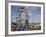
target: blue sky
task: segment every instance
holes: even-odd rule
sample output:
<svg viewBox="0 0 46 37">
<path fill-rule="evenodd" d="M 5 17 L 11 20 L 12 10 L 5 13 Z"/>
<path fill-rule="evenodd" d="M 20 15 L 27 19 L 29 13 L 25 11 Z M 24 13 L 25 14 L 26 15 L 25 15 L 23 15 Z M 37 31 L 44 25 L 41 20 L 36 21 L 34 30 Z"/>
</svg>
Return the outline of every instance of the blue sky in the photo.
<svg viewBox="0 0 46 37">
<path fill-rule="evenodd" d="M 41 18 L 41 7 L 29 6 L 27 6 L 29 14 L 32 14 L 30 15 L 29 16 L 29 22 L 33 22 L 31 21 L 36 22 L 40 22 Z M 21 8 L 23 6 L 11 6 L 11 18 L 12 22 L 16 22 L 16 15 L 18 8 Z"/>
</svg>

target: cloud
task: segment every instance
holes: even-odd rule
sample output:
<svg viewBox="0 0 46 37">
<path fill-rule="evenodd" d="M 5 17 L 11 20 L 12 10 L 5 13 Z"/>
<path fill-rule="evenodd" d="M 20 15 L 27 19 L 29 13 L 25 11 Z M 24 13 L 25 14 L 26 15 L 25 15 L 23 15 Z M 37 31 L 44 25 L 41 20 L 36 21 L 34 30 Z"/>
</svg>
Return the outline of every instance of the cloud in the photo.
<svg viewBox="0 0 46 37">
<path fill-rule="evenodd" d="M 32 15 L 30 7 L 26 7 L 28 14 L 28 16 L 31 16 Z"/>
<path fill-rule="evenodd" d="M 11 19 L 12 22 L 16 22 L 16 16 L 12 16 Z"/>
<path fill-rule="evenodd" d="M 16 16 L 12 16 L 12 18 L 16 18 Z"/>
<path fill-rule="evenodd" d="M 31 10 L 33 12 L 36 14 L 41 14 L 41 7 L 32 7 Z"/>
<path fill-rule="evenodd" d="M 32 21 L 32 17 L 30 16 L 33 16 L 33 20 L 34 18 L 33 22 L 40 22 L 41 18 L 40 20 L 41 16 L 40 18 L 41 12 L 41 8 L 39 7 L 33 7 L 35 6 L 31 7 L 28 6 L 24 8 L 27 8 L 27 11 L 30 18 L 29 17 L 29 22 L 31 22 Z M 12 21 L 15 22 L 16 22 L 16 11 L 15 10 L 19 9 L 18 8 L 19 7 L 15 7 L 15 9 L 12 9 Z M 17 8 L 17 9 L 16 9 L 16 8 Z"/>
</svg>

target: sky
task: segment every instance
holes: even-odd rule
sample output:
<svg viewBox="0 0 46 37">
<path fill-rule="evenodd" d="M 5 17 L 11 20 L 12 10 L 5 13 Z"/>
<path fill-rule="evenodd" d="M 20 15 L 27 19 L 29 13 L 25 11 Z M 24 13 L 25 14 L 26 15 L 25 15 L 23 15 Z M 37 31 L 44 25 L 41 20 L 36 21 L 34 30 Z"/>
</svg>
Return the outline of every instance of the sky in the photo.
<svg viewBox="0 0 46 37">
<path fill-rule="evenodd" d="M 31 6 L 24 6 L 28 9 L 29 15 L 29 22 L 42 22 L 40 21 L 41 19 L 41 7 Z M 11 20 L 12 22 L 16 22 L 16 17 L 17 13 L 16 15 L 18 8 L 21 8 L 23 6 L 13 6 L 12 4 L 11 9 Z"/>
</svg>

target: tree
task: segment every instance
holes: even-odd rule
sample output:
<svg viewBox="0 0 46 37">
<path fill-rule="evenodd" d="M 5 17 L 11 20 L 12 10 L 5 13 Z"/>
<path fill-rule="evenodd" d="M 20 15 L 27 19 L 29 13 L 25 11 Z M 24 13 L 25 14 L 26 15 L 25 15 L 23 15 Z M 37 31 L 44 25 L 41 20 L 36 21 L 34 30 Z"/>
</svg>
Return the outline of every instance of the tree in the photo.
<svg viewBox="0 0 46 37">
<path fill-rule="evenodd" d="M 18 25 L 17 30 L 23 30 L 28 27 L 28 16 L 29 18 L 28 13 L 28 9 L 25 7 L 20 7 L 22 8 L 18 8 L 17 12 L 16 21 L 20 22 L 18 23 L 19 27 Z"/>
</svg>

